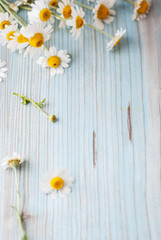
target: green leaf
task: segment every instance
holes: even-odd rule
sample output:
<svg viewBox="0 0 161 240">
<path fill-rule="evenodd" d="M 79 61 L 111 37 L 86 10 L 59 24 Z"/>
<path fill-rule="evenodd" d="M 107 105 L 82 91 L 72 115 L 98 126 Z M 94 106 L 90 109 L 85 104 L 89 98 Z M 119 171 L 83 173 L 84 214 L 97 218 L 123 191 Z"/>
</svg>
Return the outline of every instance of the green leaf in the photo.
<svg viewBox="0 0 161 240">
<path fill-rule="evenodd" d="M 30 103 L 30 101 L 25 99 L 24 99 L 22 103 L 21 101 L 21 104 L 26 105 Z"/>
<path fill-rule="evenodd" d="M 18 212 L 18 211 L 16 207 L 12 205 L 10 205 L 11 208 L 16 211 L 17 214 Z"/>
<path fill-rule="evenodd" d="M 44 103 L 46 99 L 45 97 L 41 102 L 35 104 L 37 104 L 41 109 L 44 105 Z"/>
<path fill-rule="evenodd" d="M 22 240 L 27 240 L 27 238 L 26 233 L 22 238 Z"/>
</svg>

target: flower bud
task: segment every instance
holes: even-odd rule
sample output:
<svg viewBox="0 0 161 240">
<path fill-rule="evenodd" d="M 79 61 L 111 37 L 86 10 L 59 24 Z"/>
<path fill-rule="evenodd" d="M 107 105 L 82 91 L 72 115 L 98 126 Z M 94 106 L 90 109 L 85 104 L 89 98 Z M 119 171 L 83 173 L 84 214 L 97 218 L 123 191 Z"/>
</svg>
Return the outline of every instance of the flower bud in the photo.
<svg viewBox="0 0 161 240">
<path fill-rule="evenodd" d="M 54 116 L 53 114 L 49 116 L 50 121 L 55 122 L 57 120 L 55 114 Z"/>
</svg>

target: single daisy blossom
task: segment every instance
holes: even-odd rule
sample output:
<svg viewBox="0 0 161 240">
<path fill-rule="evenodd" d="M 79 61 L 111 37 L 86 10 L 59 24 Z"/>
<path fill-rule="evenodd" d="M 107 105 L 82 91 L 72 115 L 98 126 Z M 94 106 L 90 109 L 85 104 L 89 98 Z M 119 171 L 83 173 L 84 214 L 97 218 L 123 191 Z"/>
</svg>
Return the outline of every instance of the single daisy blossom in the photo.
<svg viewBox="0 0 161 240">
<path fill-rule="evenodd" d="M 57 7 L 58 5 L 58 0 L 46 0 L 47 4 L 48 2 L 49 8 L 50 6 Z"/>
<path fill-rule="evenodd" d="M 28 46 L 28 43 L 29 39 L 25 37 L 19 32 L 15 32 L 14 34 L 14 38 L 10 41 L 8 43 L 7 48 L 11 49 L 12 52 L 18 49 L 19 49 L 19 53 L 22 53 L 24 49 L 26 43 L 26 46 Z M 21 50 L 21 46 L 22 44 L 23 48 Z"/>
<path fill-rule="evenodd" d="M 15 35 L 14 35 L 16 32 L 18 28 L 17 24 L 13 25 L 11 25 L 7 26 L 4 30 L 0 32 L 0 41 L 2 45 L 3 46 L 4 46 L 10 42 L 8 41 L 11 41 L 14 37 L 15 39 Z"/>
<path fill-rule="evenodd" d="M 35 22 L 37 23 L 41 22 L 49 24 L 49 23 L 52 24 L 54 23 L 54 16 L 53 18 L 50 8 L 49 10 L 49 5 L 46 1 L 42 0 L 38 0 L 33 4 L 31 4 L 32 10 L 33 11 L 28 12 L 29 21 L 31 24 Z"/>
<path fill-rule="evenodd" d="M 72 37 L 74 37 L 76 41 L 78 39 L 81 33 L 81 28 L 83 28 L 85 23 L 85 20 L 83 19 L 85 14 L 82 8 L 79 8 L 76 4 L 75 8 L 76 6 L 76 9 L 72 7 L 72 18 L 73 16 L 72 20 L 67 20 L 67 25 L 72 27 L 71 34 L 72 32 Z"/>
<path fill-rule="evenodd" d="M 146 16 L 149 12 L 151 5 L 151 0 L 139 0 L 135 2 L 134 5 L 134 11 L 132 17 L 133 20 L 137 20 L 137 21 L 146 17 Z"/>
<path fill-rule="evenodd" d="M 50 47 L 50 49 L 48 50 L 44 49 L 45 57 L 40 57 L 37 62 L 39 64 L 43 67 L 45 68 L 48 67 L 50 68 L 50 71 L 52 76 L 64 73 L 64 68 L 68 68 L 71 60 L 70 56 L 67 54 L 67 50 L 61 50 L 57 52 L 55 47 Z"/>
<path fill-rule="evenodd" d="M 71 20 L 72 14 L 72 7 L 74 7 L 74 5 L 73 0 L 69 1 L 71 0 L 65 0 L 61 2 L 60 1 L 58 6 L 60 7 L 57 9 L 57 11 L 60 15 L 62 17 L 69 20 L 70 18 Z M 59 28 L 65 28 L 66 24 L 66 21 L 62 19 L 60 21 Z"/>
<path fill-rule="evenodd" d="M 57 196 L 58 191 L 60 195 L 62 197 L 63 197 L 71 192 L 71 187 L 72 189 L 74 179 L 70 175 L 68 171 L 63 169 L 59 169 L 61 170 L 51 171 L 47 172 L 44 177 L 41 183 L 41 189 L 45 194 L 51 193 L 52 198 L 56 198 Z"/>
<path fill-rule="evenodd" d="M 116 15 L 116 12 L 112 9 L 111 9 L 115 3 L 115 0 L 108 1 L 106 0 L 101 0 L 97 1 L 97 4 L 93 10 L 94 16 L 94 26 L 95 26 L 101 30 L 105 29 L 104 28 L 104 23 L 110 24 L 110 23 L 114 21 L 114 17 L 112 16 Z"/>
<path fill-rule="evenodd" d="M 20 156 L 22 155 L 16 153 L 15 151 L 13 154 L 13 156 L 8 156 L 3 159 L 2 162 L 1 166 L 5 169 L 10 168 L 16 168 L 20 166 L 18 165 L 20 165 L 25 161 L 23 156 Z"/>
<path fill-rule="evenodd" d="M 19 49 L 27 48 L 26 49 L 24 53 L 24 56 L 27 56 L 29 53 L 32 58 L 36 53 L 40 54 L 43 49 L 44 45 L 43 47 L 44 42 L 45 42 L 50 39 L 51 34 L 53 30 L 52 26 L 49 23 L 49 25 L 45 27 L 46 26 L 42 23 L 33 23 L 35 24 L 30 24 L 25 28 L 21 28 L 21 33 L 25 38 L 29 40 L 28 42 L 25 42 L 19 45 L 18 48 Z"/>
<path fill-rule="evenodd" d="M 6 62 L 3 61 L 3 63 L 0 59 L 0 81 L 1 83 L 3 79 L 6 78 L 7 78 L 6 72 L 8 71 L 8 68 L 5 67 L 6 63 Z"/>
<path fill-rule="evenodd" d="M 126 32 L 126 30 L 123 30 L 122 27 L 119 31 L 118 29 L 115 35 L 112 39 L 107 45 L 107 49 L 110 50 L 114 48 L 120 41 L 122 37 L 123 37 Z"/>
<path fill-rule="evenodd" d="M 7 13 L 9 12 L 4 12 L 6 13 L 0 13 L 0 30 L 3 30 L 7 27 L 5 26 L 13 25 L 17 22 L 13 19 L 14 18 Z"/>
</svg>

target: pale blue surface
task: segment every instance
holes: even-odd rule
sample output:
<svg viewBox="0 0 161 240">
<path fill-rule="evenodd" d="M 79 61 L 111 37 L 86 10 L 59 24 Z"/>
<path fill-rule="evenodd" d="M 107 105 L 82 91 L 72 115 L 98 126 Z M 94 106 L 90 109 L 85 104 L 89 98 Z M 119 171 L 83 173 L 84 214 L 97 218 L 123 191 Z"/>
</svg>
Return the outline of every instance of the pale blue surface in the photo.
<svg viewBox="0 0 161 240">
<path fill-rule="evenodd" d="M 66 70 L 64 75 L 51 78 L 47 70 L 43 70 L 36 64 L 37 56 L 32 60 L 16 53 L 11 53 L 6 47 L 0 48 L 0 59 L 5 60 L 9 68 L 8 77 L 0 86 L 0 159 L 15 151 L 26 155 L 27 164 L 20 173 L 21 189 L 23 196 L 24 211 L 27 216 L 25 227 L 30 240 L 52 240 L 136 240 L 161 240 L 160 149 L 160 87 L 161 75 L 160 71 L 161 55 L 161 8 L 160 1 L 156 0 L 148 17 L 144 20 L 137 23 L 131 20 L 132 8 L 127 2 L 117 1 L 115 8 L 117 15 L 113 24 L 104 29 L 112 34 L 122 27 L 128 30 L 125 38 L 114 51 L 108 52 L 105 47 L 109 39 L 91 29 L 85 28 L 79 40 L 75 41 L 67 31 L 58 30 L 58 20 L 55 25 L 56 30 L 47 46 L 55 45 L 59 49 L 68 49 L 72 56 L 72 63 L 70 68 Z M 11 171 L 5 172 L 1 171 L 0 177 L 1 186 L 0 190 L 1 196 L 0 240 L 19 240 L 20 236 L 14 214 L 8 205 L 16 203 L 16 195 L 14 187 L 14 177 Z M 68 168 L 76 180 L 71 194 L 63 199 L 59 197 L 54 201 L 40 191 L 40 182 L 45 172 L 56 167 Z M 32 106 L 22 106 L 18 98 L 12 95 L 14 91 L 33 98 L 36 102 L 47 97 L 47 104 L 44 110 L 49 114 L 53 113 L 58 117 L 59 121 L 53 124 Z M 132 131 L 132 140 L 129 139 L 128 120 L 128 106 L 130 106 Z M 92 24 L 92 13 L 86 10 L 86 21 Z M 96 135 L 95 152 L 93 148 L 93 131 Z M 96 160 L 96 167 L 93 166 L 93 153 Z M 23 16 L 26 11 L 21 11 Z"/>
</svg>

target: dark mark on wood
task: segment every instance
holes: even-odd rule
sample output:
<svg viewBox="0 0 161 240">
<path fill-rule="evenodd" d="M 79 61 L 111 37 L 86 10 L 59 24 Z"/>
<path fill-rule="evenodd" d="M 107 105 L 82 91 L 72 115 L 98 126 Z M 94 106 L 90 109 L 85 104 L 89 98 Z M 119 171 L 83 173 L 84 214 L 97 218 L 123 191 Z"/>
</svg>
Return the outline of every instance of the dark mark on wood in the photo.
<svg viewBox="0 0 161 240">
<path fill-rule="evenodd" d="M 131 111 L 130 104 L 128 105 L 127 114 L 127 123 L 129 135 L 129 140 L 132 141 L 132 130 L 131 117 Z"/>
<path fill-rule="evenodd" d="M 96 161 L 97 157 L 96 146 L 96 134 L 94 130 L 93 133 L 93 166 L 95 169 L 96 165 L 96 163 L 97 159 Z"/>
</svg>

